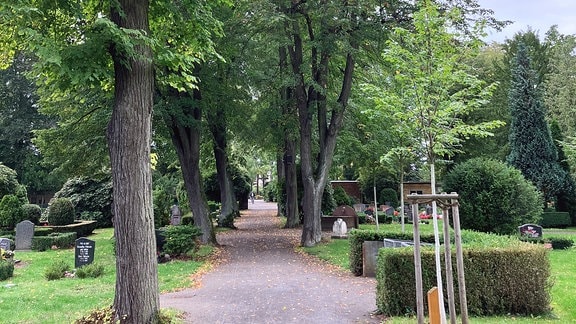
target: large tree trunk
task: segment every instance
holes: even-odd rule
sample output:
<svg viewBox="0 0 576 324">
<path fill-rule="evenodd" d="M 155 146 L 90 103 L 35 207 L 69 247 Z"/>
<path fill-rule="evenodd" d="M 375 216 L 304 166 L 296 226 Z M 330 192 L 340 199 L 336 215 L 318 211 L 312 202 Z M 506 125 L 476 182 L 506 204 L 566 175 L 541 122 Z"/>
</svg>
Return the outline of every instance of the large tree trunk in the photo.
<svg viewBox="0 0 576 324">
<path fill-rule="evenodd" d="M 179 158 L 185 186 L 187 191 L 190 206 L 193 216 L 194 224 L 202 230 L 201 242 L 205 244 L 210 243 L 217 244 L 212 222 L 209 217 L 208 207 L 205 199 L 200 170 L 200 148 L 201 132 L 200 123 L 202 116 L 201 108 L 197 105 L 194 107 L 184 106 L 178 107 L 185 116 L 191 117 L 194 122 L 187 125 L 183 125 L 181 120 L 172 115 L 165 120 L 170 131 L 171 137 Z M 193 90 L 193 99 L 197 101 L 201 100 L 201 95 L 199 90 Z M 177 102 L 177 107 L 181 104 Z"/>
<path fill-rule="evenodd" d="M 116 319 L 122 323 L 153 323 L 158 321 L 159 299 L 156 248 L 154 230 L 150 158 L 152 98 L 154 81 L 151 49 L 144 45 L 138 45 L 135 56 L 127 57 L 112 47 L 111 52 L 114 61 L 115 81 L 114 107 L 107 134 L 110 154 L 113 184 L 114 233 L 116 241 L 116 287 L 114 305 Z M 120 0 L 111 9 L 112 19 L 119 27 L 148 32 L 148 0 Z"/>
<path fill-rule="evenodd" d="M 234 218 L 239 215 L 238 206 L 235 195 L 232 181 L 228 171 L 227 141 L 226 130 L 226 120 L 223 112 L 219 107 L 216 112 L 209 121 L 210 127 L 213 137 L 213 149 L 216 162 L 217 176 L 220 188 L 221 208 L 220 214 L 218 218 L 218 225 L 221 227 L 227 227 L 234 228 Z"/>
<path fill-rule="evenodd" d="M 344 114 L 350 95 L 355 61 L 352 53 L 346 54 L 345 66 L 342 77 L 342 83 L 337 103 L 332 107 L 329 123 L 328 114 L 326 92 L 318 89 L 327 89 L 329 59 L 334 54 L 313 44 L 310 53 L 310 75 L 315 85 L 308 86 L 305 82 L 306 78 L 302 70 L 303 64 L 303 39 L 300 34 L 301 30 L 296 16 L 287 27 L 292 36 L 293 45 L 289 47 L 289 54 L 295 81 L 295 96 L 299 117 L 301 166 L 304 191 L 303 202 L 304 224 L 301 241 L 302 246 L 312 246 L 321 241 L 321 201 L 331 165 L 338 132 L 341 127 Z M 317 121 L 318 154 L 313 157 L 313 126 L 315 109 Z M 307 25 L 308 39 L 315 40 L 314 30 L 310 19 L 305 19 Z M 328 33 L 323 24 L 320 31 L 321 35 Z M 350 35 L 351 47 L 358 47 L 353 42 L 354 36 Z M 306 12 L 301 13 L 306 16 Z"/>
</svg>

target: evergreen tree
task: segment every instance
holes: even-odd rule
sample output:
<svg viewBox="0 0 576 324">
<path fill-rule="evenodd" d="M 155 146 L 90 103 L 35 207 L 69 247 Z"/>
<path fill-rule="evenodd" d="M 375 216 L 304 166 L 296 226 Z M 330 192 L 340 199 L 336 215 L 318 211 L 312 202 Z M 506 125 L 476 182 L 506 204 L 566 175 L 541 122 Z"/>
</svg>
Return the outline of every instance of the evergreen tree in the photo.
<svg viewBox="0 0 576 324">
<path fill-rule="evenodd" d="M 507 158 L 508 163 L 521 171 L 527 179 L 533 182 L 538 189 L 543 193 L 546 202 L 551 202 L 555 200 L 555 196 L 562 191 L 566 172 L 558 165 L 558 154 L 552 139 L 550 130 L 545 119 L 545 109 L 542 98 L 543 87 L 538 80 L 538 76 L 531 66 L 531 59 L 528 54 L 527 46 L 520 42 L 516 55 L 511 63 L 511 84 L 508 98 L 511 117 L 509 140 L 511 151 Z"/>
</svg>

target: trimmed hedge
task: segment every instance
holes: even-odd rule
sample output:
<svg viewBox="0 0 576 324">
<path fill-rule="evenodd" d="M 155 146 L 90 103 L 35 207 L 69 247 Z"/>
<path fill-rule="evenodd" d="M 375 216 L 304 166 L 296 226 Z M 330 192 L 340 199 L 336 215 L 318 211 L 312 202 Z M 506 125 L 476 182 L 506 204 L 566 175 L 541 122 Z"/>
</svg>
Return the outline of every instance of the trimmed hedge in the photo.
<svg viewBox="0 0 576 324">
<path fill-rule="evenodd" d="M 489 316 L 513 314 L 526 315 L 540 315 L 550 312 L 550 266 L 546 249 L 542 245 L 526 244 L 516 240 L 516 244 L 511 241 L 507 247 L 480 247 L 484 242 L 464 249 L 464 262 L 468 310 L 470 315 L 479 316 Z M 385 248 L 379 250 L 377 272 L 377 308 L 386 316 L 401 316 L 416 313 L 416 302 L 413 248 Z M 424 293 L 436 285 L 435 258 L 433 248 L 422 248 L 422 272 Z M 455 292 L 457 291 L 456 255 L 452 255 L 453 264 Z M 458 299 L 455 308 L 459 310 Z M 425 301 L 425 308 L 427 313 L 427 306 Z"/>
<path fill-rule="evenodd" d="M 571 220 L 569 212 L 543 212 L 542 219 L 539 224 L 540 225 L 545 228 L 564 228 L 571 225 Z"/>
<path fill-rule="evenodd" d="M 77 237 L 75 232 L 68 233 L 54 233 L 48 236 L 36 236 L 32 238 L 32 244 L 31 249 L 35 251 L 43 251 L 50 250 L 54 246 L 61 248 L 67 248 L 71 247 L 75 245 L 75 241 Z"/>
<path fill-rule="evenodd" d="M 41 226 L 42 231 L 50 231 L 53 233 L 67 233 L 72 232 L 76 233 L 77 237 L 86 237 L 92 234 L 94 230 L 98 225 L 98 221 L 88 220 L 83 221 L 76 221 L 72 224 L 59 226 Z M 39 227 L 36 227 L 35 232 L 38 233 L 39 231 Z"/>
<path fill-rule="evenodd" d="M 389 239 L 408 240 L 413 240 L 413 233 L 385 232 L 380 232 L 373 230 L 363 230 L 353 229 L 349 232 L 350 252 L 349 256 L 350 264 L 350 269 L 353 274 L 357 276 L 361 276 L 363 272 L 363 251 L 362 246 L 364 241 L 383 241 L 385 237 Z M 421 235 L 420 240 L 426 243 L 434 243 L 434 234 L 428 235 Z"/>
<path fill-rule="evenodd" d="M 559 250 L 571 248 L 575 242 L 571 239 L 563 238 L 551 237 L 549 239 L 553 249 L 561 249 Z"/>
</svg>

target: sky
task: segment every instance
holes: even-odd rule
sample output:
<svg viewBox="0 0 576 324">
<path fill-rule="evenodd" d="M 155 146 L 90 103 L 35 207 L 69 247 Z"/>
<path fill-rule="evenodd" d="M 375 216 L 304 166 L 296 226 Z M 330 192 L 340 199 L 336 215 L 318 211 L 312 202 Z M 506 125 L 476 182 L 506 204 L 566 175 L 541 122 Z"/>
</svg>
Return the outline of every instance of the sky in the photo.
<svg viewBox="0 0 576 324">
<path fill-rule="evenodd" d="M 502 42 L 506 39 L 511 39 L 516 32 L 523 31 L 527 31 L 529 25 L 542 39 L 552 25 L 558 25 L 558 31 L 562 34 L 576 34 L 576 0 L 477 0 L 481 7 L 494 10 L 494 16 L 499 20 L 510 20 L 514 22 L 498 33 L 493 30 L 488 30 L 488 41 Z"/>
</svg>

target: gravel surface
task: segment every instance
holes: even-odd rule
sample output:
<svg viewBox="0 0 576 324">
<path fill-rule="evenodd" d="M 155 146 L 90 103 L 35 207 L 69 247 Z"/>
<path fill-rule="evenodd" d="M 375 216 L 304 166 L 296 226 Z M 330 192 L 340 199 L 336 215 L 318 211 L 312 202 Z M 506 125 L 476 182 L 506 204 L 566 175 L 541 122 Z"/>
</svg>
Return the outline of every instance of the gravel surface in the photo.
<svg viewBox="0 0 576 324">
<path fill-rule="evenodd" d="M 281 229 L 280 218 L 276 216 L 276 204 L 257 201 L 234 222 L 238 229 L 218 234 L 217 238 L 223 249 L 220 262 L 214 269 L 200 277 L 199 287 L 161 295 L 161 307 L 178 309 L 185 311 L 185 323 L 380 323 L 382 319 L 370 313 L 375 311 L 375 292 L 376 282 L 373 278 L 355 277 L 348 271 L 344 271 L 319 261 L 312 257 L 295 252 L 294 248 L 298 245 L 302 229 Z"/>
</svg>

